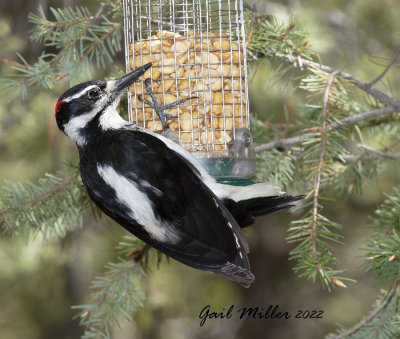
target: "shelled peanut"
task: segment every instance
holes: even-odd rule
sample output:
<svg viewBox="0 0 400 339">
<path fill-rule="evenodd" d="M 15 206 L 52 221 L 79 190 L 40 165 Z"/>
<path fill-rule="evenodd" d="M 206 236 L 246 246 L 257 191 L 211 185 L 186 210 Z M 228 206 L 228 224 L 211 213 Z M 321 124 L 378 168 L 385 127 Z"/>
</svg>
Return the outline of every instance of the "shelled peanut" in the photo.
<svg viewBox="0 0 400 339">
<path fill-rule="evenodd" d="M 130 45 L 130 63 L 131 69 L 139 67 L 149 62 L 153 64 L 144 74 L 142 80 L 137 82 L 131 89 L 132 97 L 132 113 L 133 121 L 142 126 L 154 131 L 162 131 L 162 126 L 160 120 L 152 109 L 138 99 L 138 95 L 142 95 L 146 100 L 151 100 L 145 89 L 143 79 L 152 78 L 151 86 L 159 104 L 168 104 L 180 99 L 192 97 L 191 99 L 166 112 L 178 119 L 167 120 L 169 127 L 178 133 L 182 144 L 190 151 L 201 151 L 206 149 L 221 150 L 226 149 L 226 144 L 231 141 L 233 128 L 248 127 L 246 115 L 243 50 L 224 33 L 195 33 L 190 31 L 183 35 L 166 31 L 162 31 L 148 39 Z"/>
</svg>

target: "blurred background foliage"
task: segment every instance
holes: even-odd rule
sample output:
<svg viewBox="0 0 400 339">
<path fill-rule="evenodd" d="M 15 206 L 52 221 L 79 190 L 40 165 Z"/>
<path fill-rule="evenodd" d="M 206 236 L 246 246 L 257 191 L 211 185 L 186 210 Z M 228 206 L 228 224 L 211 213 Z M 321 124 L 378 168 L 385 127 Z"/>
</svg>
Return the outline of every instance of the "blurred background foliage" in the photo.
<svg viewBox="0 0 400 339">
<path fill-rule="evenodd" d="M 256 224 L 245 232 L 251 249 L 250 262 L 257 279 L 250 289 L 245 289 L 213 275 L 191 269 L 172 260 L 163 262 L 158 267 L 155 253 L 151 252 L 144 285 L 144 306 L 135 313 L 133 322 L 124 321 L 110 329 L 112 338 L 118 339 L 139 338 L 321 338 L 336 330 L 336 323 L 347 329 L 365 316 L 382 288 L 390 286 L 377 283 L 373 276 L 365 272 L 364 261 L 366 242 L 372 232 L 369 226 L 373 221 L 368 217 L 399 182 L 399 161 L 379 163 L 359 190 L 340 195 L 335 191 L 324 193 L 339 199 L 325 205 L 324 213 L 329 218 L 343 225 L 344 246 L 334 247 L 340 266 L 347 268 L 346 276 L 356 279 L 358 283 L 347 283 L 347 289 L 336 288 L 330 294 L 320 286 L 298 278 L 292 270 L 293 263 L 287 259 L 294 246 L 285 240 L 289 223 L 300 215 L 280 213 L 258 219 Z M 117 261 L 118 253 L 114 248 L 126 232 L 106 217 L 96 221 L 90 211 L 84 213 L 82 225 L 61 238 L 57 237 L 44 240 L 39 236 L 32 239 L 0 235 L 0 338 L 15 339 L 79 338 L 83 332 L 72 305 L 87 304 L 91 281 L 96 275 L 103 275 L 105 264 Z M 249 1 L 247 6 L 267 15 L 275 15 L 288 23 L 294 15 L 296 25 L 307 32 L 311 49 L 319 54 L 323 64 L 342 70 L 366 81 L 373 80 L 390 61 L 400 42 L 400 4 L 395 0 L 334 0 L 327 2 L 313 0 Z M 102 67 L 92 64 L 81 79 L 62 78 L 50 89 L 44 90 L 38 86 L 30 87 L 25 99 L 0 96 L 0 177 L 9 182 L 35 181 L 47 172 L 54 173 L 78 164 L 78 156 L 74 145 L 58 131 L 53 114 L 56 100 L 67 87 L 89 77 L 96 78 L 111 77 L 125 70 L 123 52 L 116 52 L 113 63 Z M 277 73 L 277 62 L 267 59 L 249 64 L 250 104 L 254 116 L 272 126 L 291 122 L 305 104 L 304 92 L 298 90 L 300 70 Z M 0 2 L 0 58 L 20 62 L 17 52 L 31 65 L 43 53 L 42 46 L 29 38 L 33 25 L 27 20 L 29 12 L 38 14 L 39 3 L 47 16 L 51 17 L 49 7 L 62 8 L 84 5 L 94 14 L 99 9 L 99 1 L 43 0 L 35 2 L 17 0 Z M 208 320 L 202 328 L 198 316 L 202 308 L 210 304 L 213 310 L 227 309 L 232 304 L 238 307 L 279 305 L 279 309 L 294 314 L 300 309 L 324 309 L 323 319 L 258 320 Z M 398 97 L 400 82 L 398 61 L 377 88 Z M 362 136 L 378 146 L 393 142 L 394 129 L 385 134 L 378 128 L 364 131 Z M 0 66 L 0 77 L 7 77 L 16 72 L 10 63 L 4 62 Z M 48 47 L 45 53 L 54 53 L 53 47 Z M 289 193 L 297 188 L 287 187 Z"/>
</svg>

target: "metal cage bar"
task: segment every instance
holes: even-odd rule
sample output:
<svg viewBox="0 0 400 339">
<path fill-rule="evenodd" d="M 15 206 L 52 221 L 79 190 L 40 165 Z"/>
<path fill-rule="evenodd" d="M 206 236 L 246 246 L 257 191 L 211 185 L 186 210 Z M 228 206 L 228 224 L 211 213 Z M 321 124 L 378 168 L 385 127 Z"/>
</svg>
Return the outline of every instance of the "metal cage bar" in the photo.
<svg viewBox="0 0 400 339">
<path fill-rule="evenodd" d="M 144 75 L 142 81 L 137 82 L 128 93 L 128 104 L 130 121 L 154 131 L 159 131 L 163 128 L 158 118 L 152 110 L 138 100 L 138 95 L 142 94 L 146 97 L 143 82 L 145 78 L 151 78 L 151 86 L 157 98 L 164 104 L 184 98 L 193 98 L 168 112 L 176 118 L 168 121 L 170 128 L 176 132 L 183 146 L 188 150 L 200 156 L 228 157 L 235 141 L 237 130 L 245 128 L 249 129 L 249 112 L 247 78 L 245 32 L 244 27 L 243 0 L 218 1 L 214 0 L 123 0 L 125 36 L 125 55 L 127 72 L 150 61 L 154 64 Z"/>
</svg>

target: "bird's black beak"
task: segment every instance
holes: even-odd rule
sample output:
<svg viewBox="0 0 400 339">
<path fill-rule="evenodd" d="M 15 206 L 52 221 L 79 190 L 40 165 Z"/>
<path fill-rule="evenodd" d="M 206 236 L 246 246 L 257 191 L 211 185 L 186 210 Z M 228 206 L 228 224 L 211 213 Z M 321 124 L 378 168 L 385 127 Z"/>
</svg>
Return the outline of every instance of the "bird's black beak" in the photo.
<svg viewBox="0 0 400 339">
<path fill-rule="evenodd" d="M 115 80 L 115 83 L 112 89 L 112 92 L 119 93 L 134 83 L 141 75 L 145 73 L 146 70 L 152 66 L 151 62 L 140 67 L 135 69 L 131 72 L 118 79 Z"/>
</svg>

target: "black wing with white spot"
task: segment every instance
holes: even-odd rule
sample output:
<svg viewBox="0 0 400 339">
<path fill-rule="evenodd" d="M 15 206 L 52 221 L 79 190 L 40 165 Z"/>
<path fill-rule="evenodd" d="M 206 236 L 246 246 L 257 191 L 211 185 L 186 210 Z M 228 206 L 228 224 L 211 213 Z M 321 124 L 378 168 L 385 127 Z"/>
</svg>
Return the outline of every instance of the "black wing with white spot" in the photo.
<svg viewBox="0 0 400 339">
<path fill-rule="evenodd" d="M 103 211 L 118 222 L 129 231 L 171 257 L 188 265 L 199 269 L 211 271 L 246 286 L 255 279 L 250 270 L 247 256 L 248 248 L 239 226 L 224 205 L 201 180 L 184 158 L 167 147 L 161 140 L 146 132 L 126 129 L 122 131 L 112 130 L 105 133 L 98 142 L 103 147 L 98 147 L 100 154 L 86 152 L 81 152 L 81 175 L 90 195 Z M 113 195 L 116 199 L 109 199 L 107 204 L 100 199 L 104 194 Z M 147 205 L 152 207 L 153 218 L 144 212 Z M 101 187 L 97 183 L 100 178 L 106 183 Z M 110 170 L 106 176 L 104 169 L 112 168 L 115 174 Z M 99 164 L 97 159 L 101 159 L 105 163 Z M 128 195 L 132 195 L 136 198 L 130 200 Z M 99 167 L 104 170 L 99 172 Z"/>
</svg>

